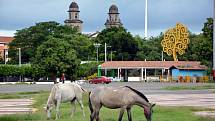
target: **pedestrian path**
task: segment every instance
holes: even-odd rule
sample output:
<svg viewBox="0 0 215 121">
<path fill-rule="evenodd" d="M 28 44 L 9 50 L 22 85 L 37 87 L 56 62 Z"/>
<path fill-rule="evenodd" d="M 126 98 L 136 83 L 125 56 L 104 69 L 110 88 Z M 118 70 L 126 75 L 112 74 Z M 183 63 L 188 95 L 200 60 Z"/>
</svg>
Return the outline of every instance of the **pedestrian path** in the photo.
<svg viewBox="0 0 215 121">
<path fill-rule="evenodd" d="M 31 99 L 0 99 L 0 115 L 11 114 L 29 113 L 33 112 L 36 110 L 33 108 L 28 107 L 33 104 L 33 100 Z"/>
<path fill-rule="evenodd" d="M 147 95 L 148 99 L 149 97 L 150 102 L 155 103 L 158 105 L 165 106 L 188 106 L 199 107 L 204 108 L 213 109 L 215 110 L 215 94 L 209 93 L 211 94 L 157 94 Z M 201 112 L 194 112 L 194 114 L 207 117 L 211 117 L 215 118 L 215 111 L 199 111 Z"/>
<path fill-rule="evenodd" d="M 192 106 L 199 107 L 210 108 L 215 109 L 215 94 L 211 94 L 213 93 L 209 94 L 157 94 L 147 95 L 147 96 L 151 102 L 154 102 L 158 104 L 158 105 L 165 106 Z"/>
</svg>

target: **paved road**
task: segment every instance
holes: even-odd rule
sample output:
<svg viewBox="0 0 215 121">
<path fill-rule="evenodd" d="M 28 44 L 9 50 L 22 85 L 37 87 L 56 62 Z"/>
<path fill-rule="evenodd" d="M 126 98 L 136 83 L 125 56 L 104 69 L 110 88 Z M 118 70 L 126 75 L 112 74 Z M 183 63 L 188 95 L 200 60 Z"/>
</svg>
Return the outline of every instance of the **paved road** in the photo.
<svg viewBox="0 0 215 121">
<path fill-rule="evenodd" d="M 108 86 L 125 86 L 127 85 L 132 87 L 144 93 L 145 94 L 204 94 L 211 93 L 211 91 L 209 90 L 182 90 L 178 91 L 160 90 L 168 86 L 188 86 L 192 87 L 193 86 L 207 85 L 209 84 L 195 83 L 151 83 L 133 82 L 113 82 L 115 83 L 107 84 L 105 85 Z M 19 84 L 21 85 L 0 85 L 0 93 L 5 93 L 24 92 L 31 92 L 44 90 L 45 91 L 50 91 L 52 86 L 54 85 L 50 84 L 37 84 L 27 85 L 23 85 Z M 103 85 L 105 84 L 93 84 L 83 83 L 85 84 L 81 84 L 85 89 L 90 90 L 91 90 L 97 86 Z M 210 85 L 215 85 L 215 83 L 214 83 Z"/>
</svg>

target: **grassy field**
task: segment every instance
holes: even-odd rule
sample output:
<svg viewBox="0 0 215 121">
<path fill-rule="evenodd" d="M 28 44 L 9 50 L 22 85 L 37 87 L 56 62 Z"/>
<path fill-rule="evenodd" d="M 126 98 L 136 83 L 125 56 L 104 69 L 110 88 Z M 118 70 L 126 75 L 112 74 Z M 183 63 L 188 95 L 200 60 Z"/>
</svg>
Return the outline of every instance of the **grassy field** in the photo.
<svg viewBox="0 0 215 121">
<path fill-rule="evenodd" d="M 13 115 L 0 116 L 0 121 L 46 121 L 46 116 L 45 112 L 43 108 L 45 106 L 47 98 L 48 98 L 48 92 L 41 91 L 39 92 L 28 92 L 24 93 L 8 94 L 0 94 L 0 98 L 32 98 L 36 101 L 33 106 L 37 108 L 39 110 L 36 112 L 31 114 Z M 214 121 L 215 119 L 209 118 L 205 118 L 197 116 L 196 116 L 192 113 L 195 111 L 199 111 L 204 110 L 206 109 L 200 109 L 192 107 L 165 107 L 155 106 L 153 117 L 153 121 Z M 70 109 L 71 107 L 69 103 L 63 103 L 60 108 L 61 110 L 61 118 L 59 121 L 89 121 L 89 112 L 90 112 L 88 108 L 88 96 L 86 93 L 84 96 L 84 103 L 86 116 L 84 120 L 83 120 L 82 115 L 80 108 L 80 106 L 77 106 L 77 110 L 73 118 L 71 120 L 70 115 Z M 104 121 L 117 121 L 118 114 L 119 110 L 113 110 L 105 108 L 102 108 L 100 114 L 100 118 Z M 136 106 L 135 105 L 132 109 L 132 113 L 133 121 L 146 121 L 142 109 Z M 123 119 L 123 121 L 127 121 L 127 115 L 125 112 Z M 53 111 L 52 114 L 52 119 L 49 121 L 54 121 L 54 117 L 55 111 Z"/>
<path fill-rule="evenodd" d="M 215 85 L 204 85 L 200 86 L 170 86 L 163 89 L 167 90 L 198 90 L 211 89 L 215 89 Z"/>
</svg>

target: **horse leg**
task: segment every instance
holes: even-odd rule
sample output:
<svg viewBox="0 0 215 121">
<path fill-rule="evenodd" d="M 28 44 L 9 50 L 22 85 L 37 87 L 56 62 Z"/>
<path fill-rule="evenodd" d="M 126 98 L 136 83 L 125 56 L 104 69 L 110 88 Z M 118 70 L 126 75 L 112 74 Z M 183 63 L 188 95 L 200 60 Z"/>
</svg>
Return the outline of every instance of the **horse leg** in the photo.
<svg viewBox="0 0 215 121">
<path fill-rule="evenodd" d="M 84 108 L 82 100 L 77 100 L 80 105 L 80 106 L 82 110 L 83 118 L 85 118 Z"/>
<path fill-rule="evenodd" d="M 91 121 L 93 121 L 95 118 L 96 120 L 97 121 L 101 120 L 99 118 L 99 112 L 101 108 L 101 107 L 100 103 L 99 105 L 97 105 L 93 108 L 93 112 L 92 112 L 90 117 Z"/>
<path fill-rule="evenodd" d="M 132 121 L 131 112 L 131 108 L 129 108 L 131 107 L 127 108 L 127 112 L 128 118 L 129 121 Z"/>
<path fill-rule="evenodd" d="M 90 121 L 93 121 L 95 117 L 95 112 L 96 114 L 95 110 L 91 113 L 90 117 Z"/>
<path fill-rule="evenodd" d="M 102 107 L 98 108 L 98 111 L 97 109 L 95 115 L 96 117 L 96 121 L 100 121 L 99 116 L 100 108 Z"/>
<path fill-rule="evenodd" d="M 59 110 L 60 104 L 60 100 L 57 100 L 56 105 L 56 119 L 59 119 L 60 117 Z"/>
<path fill-rule="evenodd" d="M 118 121 L 122 121 L 122 117 L 124 113 L 125 109 L 126 108 L 121 108 L 118 119 Z"/>
<path fill-rule="evenodd" d="M 74 113 L 75 113 L 76 109 L 75 101 L 71 101 L 71 107 L 72 105 L 71 110 L 71 116 L 69 117 L 73 117 Z"/>
</svg>

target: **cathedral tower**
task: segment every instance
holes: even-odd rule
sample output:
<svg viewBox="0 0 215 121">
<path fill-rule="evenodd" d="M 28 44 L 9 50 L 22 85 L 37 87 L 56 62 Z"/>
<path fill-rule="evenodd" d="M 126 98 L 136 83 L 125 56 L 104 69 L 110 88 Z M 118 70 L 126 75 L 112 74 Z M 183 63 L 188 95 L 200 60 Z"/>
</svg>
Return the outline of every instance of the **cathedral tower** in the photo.
<svg viewBox="0 0 215 121">
<path fill-rule="evenodd" d="M 108 28 L 115 27 L 119 27 L 123 25 L 121 22 L 120 18 L 119 17 L 120 12 L 119 14 L 118 10 L 118 7 L 116 5 L 112 5 L 109 9 L 109 14 L 108 12 L 109 17 L 106 21 L 105 25 L 107 29 Z"/>
<path fill-rule="evenodd" d="M 79 14 L 80 10 L 79 12 L 79 7 L 77 3 L 76 2 L 72 2 L 69 7 L 69 12 L 68 10 L 69 14 L 69 19 L 67 19 L 64 21 L 66 25 L 73 27 L 77 27 L 78 31 L 81 32 L 82 32 L 82 25 L 83 21 L 79 19 Z"/>
</svg>

